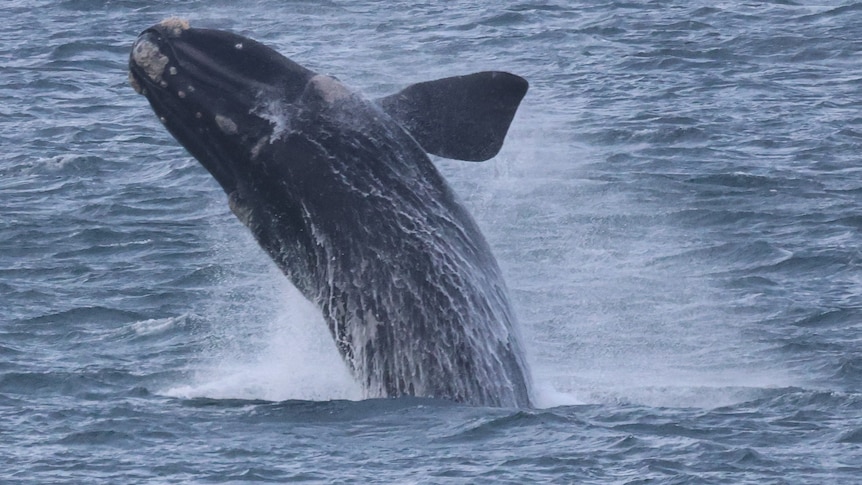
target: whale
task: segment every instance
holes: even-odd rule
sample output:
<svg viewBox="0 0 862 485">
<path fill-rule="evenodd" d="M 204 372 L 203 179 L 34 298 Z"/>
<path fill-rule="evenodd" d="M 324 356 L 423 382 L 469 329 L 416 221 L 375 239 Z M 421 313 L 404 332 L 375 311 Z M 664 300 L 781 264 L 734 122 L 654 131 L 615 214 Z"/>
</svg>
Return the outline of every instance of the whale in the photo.
<svg viewBox="0 0 862 485">
<path fill-rule="evenodd" d="M 129 58 L 129 82 L 147 101 L 168 132 L 208 171 L 226 193 L 228 206 L 293 285 L 320 310 L 337 349 L 367 398 L 424 397 L 480 406 L 530 408 L 533 389 L 518 325 L 499 265 L 477 224 L 437 168 L 431 156 L 481 162 L 497 155 L 529 84 L 523 77 L 500 71 L 487 71 L 412 84 L 395 94 L 370 99 L 333 77 L 309 70 L 260 42 L 229 31 L 191 27 L 187 20 L 172 18 L 144 30 L 134 41 Z"/>
</svg>

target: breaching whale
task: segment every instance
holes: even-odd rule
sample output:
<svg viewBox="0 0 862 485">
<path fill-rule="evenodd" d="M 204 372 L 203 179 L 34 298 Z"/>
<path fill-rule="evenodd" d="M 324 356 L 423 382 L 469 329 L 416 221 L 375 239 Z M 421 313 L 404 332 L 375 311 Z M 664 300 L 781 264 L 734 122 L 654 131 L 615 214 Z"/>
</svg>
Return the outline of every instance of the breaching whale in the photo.
<svg viewBox="0 0 862 485">
<path fill-rule="evenodd" d="M 319 307 L 341 354 L 368 397 L 421 396 L 487 406 L 530 407 L 530 379 L 501 271 L 482 233 L 426 154 L 473 161 L 485 160 L 497 154 L 528 85 L 523 78 L 504 72 L 483 72 L 411 85 L 397 94 L 369 101 L 334 78 L 315 73 L 254 40 L 226 31 L 192 28 L 182 19 L 169 19 L 142 32 L 133 45 L 129 63 L 131 83 L 147 100 L 168 131 L 210 172 L 227 194 L 230 208 L 299 291 Z"/>
</svg>

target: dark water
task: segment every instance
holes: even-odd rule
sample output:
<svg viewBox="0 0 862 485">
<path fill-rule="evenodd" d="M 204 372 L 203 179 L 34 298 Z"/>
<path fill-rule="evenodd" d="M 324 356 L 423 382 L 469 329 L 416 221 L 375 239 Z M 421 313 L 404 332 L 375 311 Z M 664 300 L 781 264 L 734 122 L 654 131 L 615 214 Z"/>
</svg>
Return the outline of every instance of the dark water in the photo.
<svg viewBox="0 0 862 485">
<path fill-rule="evenodd" d="M 862 48 L 862 3 L 562 2 L 190 2 L 84 1 L 7 2 L 0 6 L 0 430 L 0 480 L 4 483 L 216 483 L 252 481 L 362 483 L 855 483 L 862 474 Z M 257 38 L 312 69 L 333 75 L 375 97 L 413 82 L 486 69 L 506 69 L 530 79 L 531 87 L 501 155 L 484 165 L 441 160 L 439 164 L 483 228 L 506 274 L 527 343 L 541 410 L 474 408 L 427 400 L 361 400 L 315 310 L 297 295 L 231 214 L 215 181 L 174 142 L 127 83 L 126 64 L 130 45 L 140 30 L 172 14 L 187 17 L 196 26 L 230 29 Z"/>
</svg>

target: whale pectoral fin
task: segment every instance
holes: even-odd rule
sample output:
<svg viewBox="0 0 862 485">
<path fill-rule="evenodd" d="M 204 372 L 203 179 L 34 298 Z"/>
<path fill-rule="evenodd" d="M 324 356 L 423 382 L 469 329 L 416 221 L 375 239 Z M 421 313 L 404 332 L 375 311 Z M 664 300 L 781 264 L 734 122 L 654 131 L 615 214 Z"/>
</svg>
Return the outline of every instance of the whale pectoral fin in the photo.
<svg viewBox="0 0 862 485">
<path fill-rule="evenodd" d="M 517 109 L 528 88 L 528 81 L 518 76 L 505 72 L 487 71 L 414 84 L 395 94 L 376 100 L 384 111 L 401 123 L 426 152 L 443 157 L 471 161 L 483 161 L 497 155 Z"/>
</svg>

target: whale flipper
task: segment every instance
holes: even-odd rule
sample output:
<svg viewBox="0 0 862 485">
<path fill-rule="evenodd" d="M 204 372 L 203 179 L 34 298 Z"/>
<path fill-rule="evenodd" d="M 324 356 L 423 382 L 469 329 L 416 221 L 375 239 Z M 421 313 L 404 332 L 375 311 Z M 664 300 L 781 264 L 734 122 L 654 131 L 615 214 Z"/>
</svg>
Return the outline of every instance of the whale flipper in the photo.
<svg viewBox="0 0 862 485">
<path fill-rule="evenodd" d="M 398 121 L 428 153 L 447 158 L 471 161 L 486 161 L 498 153 L 517 109 L 528 88 L 528 82 L 519 76 L 505 72 L 487 71 L 463 76 L 458 76 L 414 84 L 395 94 L 376 100 L 384 111 Z"/>
</svg>

